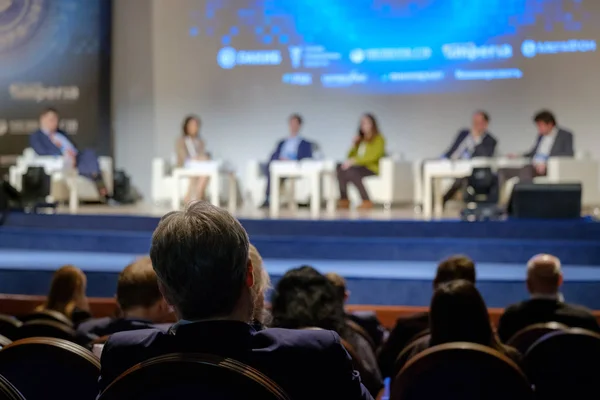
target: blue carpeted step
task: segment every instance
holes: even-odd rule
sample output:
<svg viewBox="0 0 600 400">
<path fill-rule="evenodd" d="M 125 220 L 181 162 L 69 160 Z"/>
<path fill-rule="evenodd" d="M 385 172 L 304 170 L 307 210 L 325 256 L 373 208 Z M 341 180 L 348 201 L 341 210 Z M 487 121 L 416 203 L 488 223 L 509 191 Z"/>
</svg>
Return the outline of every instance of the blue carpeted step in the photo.
<svg viewBox="0 0 600 400">
<path fill-rule="evenodd" d="M 489 239 L 449 238 L 441 237 L 419 238 L 359 237 L 270 236 L 259 236 L 251 235 L 251 240 L 260 250 L 264 257 L 272 258 L 293 259 L 301 258 L 339 260 L 387 260 L 410 261 L 437 261 L 449 255 L 459 253 L 467 254 L 479 262 L 524 263 L 535 253 L 548 252 L 557 255 L 565 264 L 600 265 L 600 247 L 596 241 L 573 240 Z M 145 254 L 150 250 L 151 232 L 91 230 L 55 230 L 31 228 L 6 227 L 0 230 L 0 248 L 13 249 L 47 250 Z"/>
</svg>

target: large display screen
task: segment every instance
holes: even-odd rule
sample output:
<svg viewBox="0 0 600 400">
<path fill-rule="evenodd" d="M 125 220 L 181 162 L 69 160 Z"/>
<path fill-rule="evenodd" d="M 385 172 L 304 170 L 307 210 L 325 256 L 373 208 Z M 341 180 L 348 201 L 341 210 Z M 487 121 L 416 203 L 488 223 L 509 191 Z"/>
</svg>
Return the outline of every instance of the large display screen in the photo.
<svg viewBox="0 0 600 400">
<path fill-rule="evenodd" d="M 199 0 L 197 9 L 191 11 L 189 35 L 202 42 L 203 56 L 213 58 L 222 80 L 259 79 L 261 84 L 271 88 L 292 86 L 299 90 L 309 87 L 360 94 L 450 92 L 479 90 L 497 82 L 527 80 L 546 64 L 555 62 L 588 63 L 595 60 L 600 33 L 600 8 L 591 4 L 597 0 Z"/>
</svg>

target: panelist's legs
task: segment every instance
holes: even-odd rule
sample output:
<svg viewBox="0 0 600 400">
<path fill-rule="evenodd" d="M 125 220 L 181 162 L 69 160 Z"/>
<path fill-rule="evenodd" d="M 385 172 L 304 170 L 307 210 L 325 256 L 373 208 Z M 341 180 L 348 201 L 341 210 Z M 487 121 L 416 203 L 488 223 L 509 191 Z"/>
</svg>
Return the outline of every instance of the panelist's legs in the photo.
<svg viewBox="0 0 600 400">
<path fill-rule="evenodd" d="M 353 166 L 345 170 L 344 170 L 338 165 L 337 172 L 340 194 L 340 207 L 346 205 L 348 201 L 347 188 L 348 184 L 351 183 L 357 188 L 365 206 L 370 202 L 369 196 L 363 183 L 363 178 L 374 175 L 372 171 L 363 166 Z"/>
</svg>

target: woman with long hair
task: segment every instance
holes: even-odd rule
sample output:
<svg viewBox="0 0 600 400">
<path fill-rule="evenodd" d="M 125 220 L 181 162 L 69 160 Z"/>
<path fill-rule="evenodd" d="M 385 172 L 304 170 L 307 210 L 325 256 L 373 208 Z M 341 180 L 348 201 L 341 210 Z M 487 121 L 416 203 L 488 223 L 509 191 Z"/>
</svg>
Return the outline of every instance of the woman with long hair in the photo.
<svg viewBox="0 0 600 400">
<path fill-rule="evenodd" d="M 383 386 L 381 375 L 378 368 L 375 354 L 367 340 L 349 328 L 346 324 L 343 302 L 338 295 L 338 291 L 328 278 L 310 266 L 303 266 L 288 271 L 279 281 L 272 296 L 272 327 L 295 329 L 323 329 L 335 331 L 347 342 L 350 347 L 349 352 L 355 352 L 357 369 L 361 371 L 364 385 L 375 396 Z"/>
<path fill-rule="evenodd" d="M 78 268 L 72 265 L 65 265 L 54 272 L 46 302 L 37 310 L 50 310 L 60 312 L 72 321 L 75 326 L 87 319 L 91 317 L 89 310 L 88 300 L 86 296 L 86 291 L 87 279 L 84 273 Z"/>
<path fill-rule="evenodd" d="M 182 125 L 182 136 L 178 138 L 176 143 L 177 161 L 177 168 L 184 168 L 189 161 L 205 161 L 211 159 L 205 149 L 205 144 L 200 135 L 201 120 L 198 116 L 190 115 L 185 118 Z M 187 193 L 183 201 L 187 203 L 193 200 L 200 200 L 204 198 L 207 185 L 209 181 L 209 177 L 198 177 L 189 179 L 189 185 Z"/>
<path fill-rule="evenodd" d="M 354 138 L 352 147 L 345 162 L 338 166 L 337 171 L 337 176 L 339 185 L 340 197 L 338 204 L 338 208 L 347 209 L 350 205 L 347 192 L 347 187 L 349 183 L 354 184 L 359 191 L 362 201 L 358 209 L 369 209 L 373 207 L 363 183 L 363 178 L 370 176 L 379 174 L 379 161 L 385 154 L 385 140 L 379 130 L 377 120 L 373 114 L 368 113 L 363 115 L 361 119 L 357 136 Z"/>
<path fill-rule="evenodd" d="M 430 309 L 430 335 L 429 346 L 433 346 L 453 342 L 470 342 L 490 347 L 504 354 L 520 365 L 521 355 L 516 349 L 502 344 L 499 340 L 492 328 L 487 307 L 477 288 L 471 282 L 464 280 L 454 280 L 437 287 L 432 298 Z"/>
</svg>

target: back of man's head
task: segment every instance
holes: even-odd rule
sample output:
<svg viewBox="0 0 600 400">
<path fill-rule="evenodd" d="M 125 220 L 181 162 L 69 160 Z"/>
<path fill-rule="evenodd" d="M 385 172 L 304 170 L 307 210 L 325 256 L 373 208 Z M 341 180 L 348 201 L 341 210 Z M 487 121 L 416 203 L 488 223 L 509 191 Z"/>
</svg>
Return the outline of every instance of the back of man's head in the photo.
<svg viewBox="0 0 600 400">
<path fill-rule="evenodd" d="M 553 295 L 558 293 L 563 280 L 561 269 L 561 261 L 556 257 L 549 254 L 540 254 L 531 258 L 527 265 L 527 285 L 529 292 L 533 295 L 539 294 L 544 295 Z"/>
<path fill-rule="evenodd" d="M 206 202 L 192 202 L 183 211 L 171 212 L 163 217 L 153 235 L 150 256 L 166 299 L 176 310 L 180 318 L 187 320 L 198 320 L 231 316 L 243 295 L 252 296 L 243 290 L 248 289 L 246 284 L 252 282 L 252 278 L 249 274 L 249 246 L 248 235 L 242 226 L 230 213 Z M 248 313 L 247 318 L 251 318 L 253 304 L 245 304 L 243 312 Z"/>
<path fill-rule="evenodd" d="M 433 282 L 434 288 L 441 284 L 457 280 L 465 280 L 475 284 L 476 278 L 475 264 L 474 264 L 473 260 L 466 256 L 462 255 L 454 255 L 444 260 L 438 264 L 436 275 Z"/>
<path fill-rule="evenodd" d="M 163 299 L 158 286 L 157 276 L 152 267 L 152 263 L 149 257 L 143 257 L 128 265 L 119 275 L 117 286 L 117 301 L 121 309 L 125 314 L 130 310 L 138 308 L 146 309 L 151 307 Z"/>
<path fill-rule="evenodd" d="M 342 276 L 334 272 L 330 272 L 325 274 L 327 278 L 335 287 L 339 297 L 341 301 L 345 302 L 347 300 L 348 294 L 347 290 L 346 281 Z"/>
</svg>

